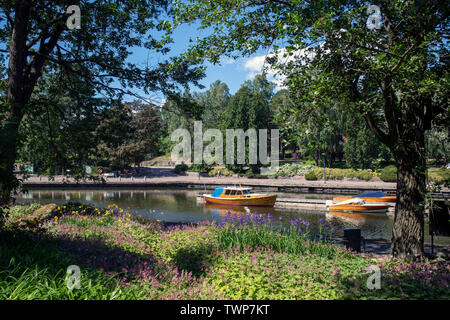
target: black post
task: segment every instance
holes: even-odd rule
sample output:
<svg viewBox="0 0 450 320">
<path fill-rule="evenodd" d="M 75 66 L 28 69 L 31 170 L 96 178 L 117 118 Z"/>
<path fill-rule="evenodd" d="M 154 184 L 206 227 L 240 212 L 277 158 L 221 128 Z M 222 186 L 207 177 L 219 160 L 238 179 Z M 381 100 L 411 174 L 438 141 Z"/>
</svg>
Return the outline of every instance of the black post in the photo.
<svg viewBox="0 0 450 320">
<path fill-rule="evenodd" d="M 346 249 L 351 249 L 349 250 L 355 251 L 359 253 L 361 252 L 361 230 L 357 228 L 345 228 L 344 231 L 344 240 Z"/>
</svg>

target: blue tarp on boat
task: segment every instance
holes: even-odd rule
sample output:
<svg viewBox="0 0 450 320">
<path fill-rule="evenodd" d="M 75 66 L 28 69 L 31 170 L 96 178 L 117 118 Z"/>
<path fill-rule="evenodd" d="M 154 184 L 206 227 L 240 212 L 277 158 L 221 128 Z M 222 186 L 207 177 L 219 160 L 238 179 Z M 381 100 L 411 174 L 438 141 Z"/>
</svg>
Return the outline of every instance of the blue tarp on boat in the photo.
<svg viewBox="0 0 450 320">
<path fill-rule="evenodd" d="M 215 189 L 211 195 L 213 197 L 218 197 L 222 194 L 223 190 L 223 188 L 221 187 L 217 188 L 215 188 Z"/>
<path fill-rule="evenodd" d="M 353 196 L 354 198 L 369 197 L 377 198 L 380 197 L 384 197 L 386 196 L 383 192 L 379 191 L 371 191 L 367 192 L 364 192 L 355 196 Z"/>
</svg>

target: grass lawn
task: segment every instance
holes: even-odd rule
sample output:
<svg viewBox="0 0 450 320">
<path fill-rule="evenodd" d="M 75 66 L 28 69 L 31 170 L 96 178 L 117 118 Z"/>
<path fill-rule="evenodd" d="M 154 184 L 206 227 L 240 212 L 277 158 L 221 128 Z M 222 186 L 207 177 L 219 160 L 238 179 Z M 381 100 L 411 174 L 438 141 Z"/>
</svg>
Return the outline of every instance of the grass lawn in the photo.
<svg viewBox="0 0 450 320">
<path fill-rule="evenodd" d="M 272 228 L 277 222 L 270 216 L 265 217 L 254 215 L 236 217 L 228 216 L 222 225 L 201 223 L 196 226 L 184 226 L 164 228 L 160 221 L 151 221 L 133 217 L 126 211 L 115 206 L 100 210 L 92 207 L 68 204 L 62 207 L 47 206 L 36 211 L 37 207 L 13 207 L 0 236 L 0 299 L 368 299 L 449 299 L 450 266 L 445 263 L 391 261 L 382 263 L 369 257 L 352 253 L 334 244 L 309 240 L 307 221 L 292 220 L 285 229 Z M 81 289 L 68 289 L 66 282 L 66 270 L 71 265 L 78 265 L 81 271 Z M 381 289 L 368 290 L 366 268 L 375 264 L 381 269 Z M 324 224 L 324 235 L 328 227 Z"/>
</svg>

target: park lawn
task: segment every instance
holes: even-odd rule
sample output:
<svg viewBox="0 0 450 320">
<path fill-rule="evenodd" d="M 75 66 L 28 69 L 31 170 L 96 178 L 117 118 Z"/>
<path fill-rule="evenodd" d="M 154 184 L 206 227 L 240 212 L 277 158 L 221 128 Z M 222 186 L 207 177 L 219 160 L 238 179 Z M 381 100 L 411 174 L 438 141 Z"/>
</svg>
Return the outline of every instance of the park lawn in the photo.
<svg viewBox="0 0 450 320">
<path fill-rule="evenodd" d="M 269 216 L 228 217 L 223 225 L 204 223 L 165 228 L 160 221 L 152 221 L 134 217 L 129 213 L 115 206 L 105 209 L 68 204 L 62 207 L 50 207 L 51 217 L 47 216 L 34 227 L 24 229 L 14 222 L 30 215 L 30 207 L 15 207 L 13 217 L 8 218 L 6 226 L 0 233 L 0 299 L 449 299 L 450 266 L 444 263 L 391 261 L 386 263 L 380 263 L 368 257 L 352 253 L 334 244 L 312 241 L 307 238 L 307 222 L 292 221 L 288 231 L 280 232 L 268 227 L 272 222 Z M 79 266 L 81 271 L 80 289 L 68 289 L 66 282 L 66 269 L 73 264 Z M 381 289 L 367 289 L 367 268 L 371 265 L 378 265 L 381 271 Z M 301 233 L 296 232 L 300 224 L 303 228 Z"/>
</svg>

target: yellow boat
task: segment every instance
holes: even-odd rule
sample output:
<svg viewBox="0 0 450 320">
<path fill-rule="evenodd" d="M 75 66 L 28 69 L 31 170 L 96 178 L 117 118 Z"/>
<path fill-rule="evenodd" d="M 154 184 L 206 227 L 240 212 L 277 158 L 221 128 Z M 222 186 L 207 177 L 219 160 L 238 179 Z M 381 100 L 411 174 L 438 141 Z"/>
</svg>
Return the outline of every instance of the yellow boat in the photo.
<svg viewBox="0 0 450 320">
<path fill-rule="evenodd" d="M 363 199 L 359 198 L 351 198 L 351 199 L 339 202 L 331 201 L 330 200 L 326 201 L 326 205 L 329 211 L 339 211 L 352 212 L 373 213 L 385 213 L 390 206 L 389 204 L 375 203 L 367 203 Z"/>
<path fill-rule="evenodd" d="M 396 196 L 386 196 L 383 192 L 377 191 L 373 191 L 375 192 L 365 192 L 355 196 L 344 196 L 334 197 L 333 200 L 336 201 L 345 201 L 350 199 L 359 198 L 363 199 L 366 202 L 387 203 L 395 203 L 396 201 Z"/>
<path fill-rule="evenodd" d="M 203 194 L 203 198 L 207 204 L 229 205 L 232 206 L 261 206 L 270 207 L 274 206 L 277 196 L 278 195 L 272 194 L 266 194 L 252 193 L 251 188 L 239 187 L 219 187 L 214 190 L 212 194 Z"/>
</svg>

